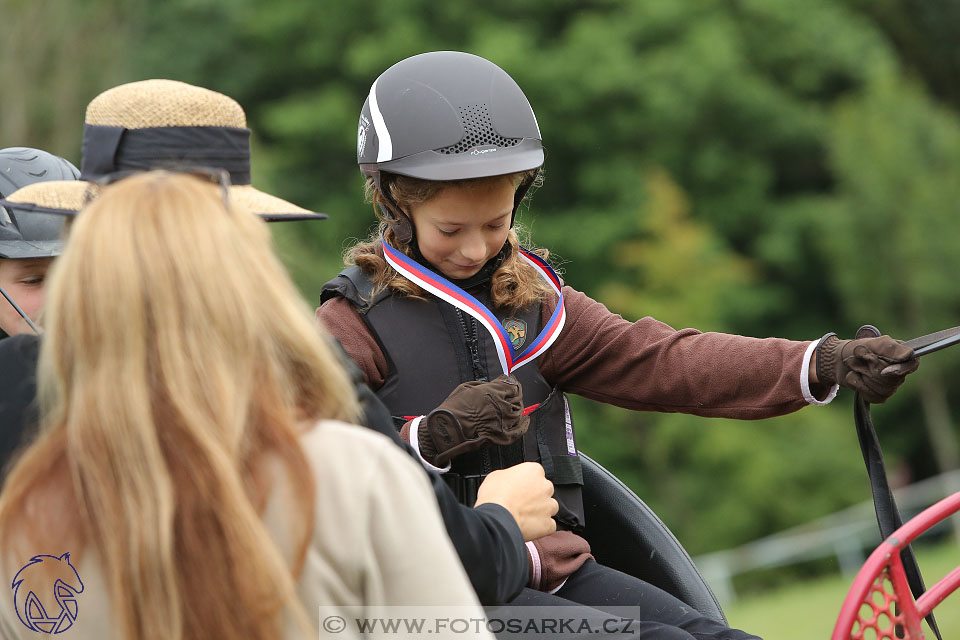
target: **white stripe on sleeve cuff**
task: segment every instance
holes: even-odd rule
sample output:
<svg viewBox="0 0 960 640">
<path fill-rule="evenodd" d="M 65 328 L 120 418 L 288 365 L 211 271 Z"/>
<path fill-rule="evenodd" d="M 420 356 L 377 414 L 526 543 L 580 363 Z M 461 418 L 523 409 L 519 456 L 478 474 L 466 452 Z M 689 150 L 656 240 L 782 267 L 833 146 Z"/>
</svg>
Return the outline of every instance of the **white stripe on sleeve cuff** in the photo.
<svg viewBox="0 0 960 640">
<path fill-rule="evenodd" d="M 819 400 L 813 396 L 809 384 L 810 362 L 814 351 L 819 344 L 820 339 L 811 343 L 807 349 L 804 356 L 800 376 L 800 383 L 803 396 L 806 401 L 812 405 L 822 406 L 830 403 L 836 396 L 839 386 L 834 384 L 827 396 L 824 400 Z"/>
<path fill-rule="evenodd" d="M 412 420 L 409 435 L 410 443 L 422 465 L 429 470 L 442 474 L 450 471 L 453 462 L 448 462 L 444 468 L 437 467 L 425 460 L 420 451 L 418 440 L 418 429 L 420 422 L 425 416 L 420 416 Z"/>
<path fill-rule="evenodd" d="M 525 543 L 531 562 L 531 574 L 529 582 L 530 588 L 535 589 L 539 589 L 542 576 L 542 569 L 540 555 L 533 541 L 528 541 Z"/>
</svg>

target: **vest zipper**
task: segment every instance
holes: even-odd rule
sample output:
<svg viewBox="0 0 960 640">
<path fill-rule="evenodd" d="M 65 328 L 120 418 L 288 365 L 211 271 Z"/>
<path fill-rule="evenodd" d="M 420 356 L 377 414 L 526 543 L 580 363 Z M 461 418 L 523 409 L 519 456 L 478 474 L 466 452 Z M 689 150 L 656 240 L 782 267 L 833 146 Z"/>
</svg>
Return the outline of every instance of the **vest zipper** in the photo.
<svg viewBox="0 0 960 640">
<path fill-rule="evenodd" d="M 480 361 L 479 354 L 479 329 L 477 320 L 471 316 L 469 324 L 466 320 L 462 311 L 458 308 L 456 311 L 466 338 L 466 345 L 471 357 L 474 379 L 480 381 L 488 381 Z"/>
<path fill-rule="evenodd" d="M 458 308 L 456 311 L 464 333 L 466 341 L 466 345 L 470 353 L 475 381 L 488 381 L 480 361 L 479 354 L 479 328 L 477 320 L 471 316 L 469 324 L 466 320 L 462 311 Z M 479 451 L 482 474 L 485 475 L 491 473 L 493 468 L 490 452 L 488 448 L 484 448 Z"/>
</svg>

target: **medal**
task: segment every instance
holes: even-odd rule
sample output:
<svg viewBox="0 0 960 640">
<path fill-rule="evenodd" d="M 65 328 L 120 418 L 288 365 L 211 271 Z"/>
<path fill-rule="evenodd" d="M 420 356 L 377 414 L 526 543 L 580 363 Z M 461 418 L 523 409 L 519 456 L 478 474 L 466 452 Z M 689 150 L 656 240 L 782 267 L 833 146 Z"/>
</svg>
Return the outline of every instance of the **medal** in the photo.
<svg viewBox="0 0 960 640">
<path fill-rule="evenodd" d="M 383 241 L 384 256 L 390 266 L 403 276 L 442 300 L 473 316 L 491 335 L 504 373 L 508 374 L 536 358 L 549 348 L 559 335 L 565 322 L 565 312 L 560 280 L 554 271 L 543 259 L 523 249 L 518 250 L 520 257 L 532 265 L 558 296 L 557 305 L 548 321 L 540 332 L 519 355 L 515 351 L 509 334 L 497 317 L 481 302 L 458 286 L 410 258 Z"/>
</svg>

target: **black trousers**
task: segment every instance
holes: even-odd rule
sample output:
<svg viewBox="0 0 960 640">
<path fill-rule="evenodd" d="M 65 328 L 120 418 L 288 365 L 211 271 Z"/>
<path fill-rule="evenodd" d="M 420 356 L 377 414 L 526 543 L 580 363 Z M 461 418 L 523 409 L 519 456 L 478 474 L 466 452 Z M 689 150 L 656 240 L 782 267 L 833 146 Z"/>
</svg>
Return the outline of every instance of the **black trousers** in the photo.
<svg viewBox="0 0 960 640">
<path fill-rule="evenodd" d="M 540 607 L 578 607 L 576 619 L 572 624 L 575 630 L 580 625 L 579 633 L 570 633 L 572 637 L 615 638 L 639 640 L 760 640 L 755 636 L 729 627 L 721 622 L 703 616 L 686 604 L 660 588 L 589 559 L 580 569 L 572 574 L 560 590 L 555 594 L 526 589 L 503 610 L 507 612 L 521 612 L 527 607 L 538 607 L 536 611 L 527 608 L 527 615 L 537 619 L 549 614 Z M 500 630 L 496 624 L 490 626 L 499 638 L 538 637 L 537 624 L 531 623 L 524 633 L 511 633 L 509 629 Z M 542 633 L 542 637 L 555 639 L 566 636 L 556 633 Z M 491 619 L 498 614 L 494 609 Z"/>
</svg>

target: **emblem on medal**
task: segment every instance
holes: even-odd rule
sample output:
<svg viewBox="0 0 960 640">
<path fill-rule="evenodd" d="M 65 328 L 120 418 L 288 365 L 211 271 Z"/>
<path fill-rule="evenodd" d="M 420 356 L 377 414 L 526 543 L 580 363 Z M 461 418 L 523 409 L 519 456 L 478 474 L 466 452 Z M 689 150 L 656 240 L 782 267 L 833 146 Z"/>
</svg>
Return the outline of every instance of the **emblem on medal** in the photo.
<svg viewBox="0 0 960 640">
<path fill-rule="evenodd" d="M 509 337 L 514 350 L 519 349 L 523 344 L 525 339 L 527 328 L 525 321 L 513 318 L 509 318 L 503 322 L 503 326 Z"/>
</svg>

